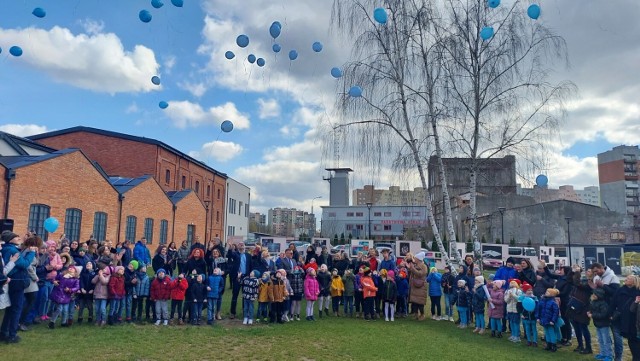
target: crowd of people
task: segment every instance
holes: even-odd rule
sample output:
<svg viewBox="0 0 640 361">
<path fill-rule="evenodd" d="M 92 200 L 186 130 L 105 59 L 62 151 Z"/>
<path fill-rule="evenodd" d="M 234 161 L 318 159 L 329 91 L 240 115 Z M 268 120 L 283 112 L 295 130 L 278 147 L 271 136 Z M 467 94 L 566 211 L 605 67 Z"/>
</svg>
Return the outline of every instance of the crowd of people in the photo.
<svg viewBox="0 0 640 361">
<path fill-rule="evenodd" d="M 0 309 L 5 309 L 0 334 L 0 339 L 10 343 L 19 342 L 18 331 L 27 331 L 32 324 L 44 323 L 51 329 L 87 322 L 100 327 L 127 322 L 149 322 L 159 326 L 172 324 L 213 325 L 222 318 L 222 300 L 227 284 L 231 294 L 228 317 L 236 318 L 240 298 L 243 324 L 300 322 L 302 301 L 306 303 L 305 320 L 313 322 L 318 317 L 348 317 L 394 322 L 396 318 L 412 316 L 418 320 L 430 319 L 456 322 L 461 330 L 473 325 L 473 333 L 482 334 L 490 330 L 492 337 L 500 338 L 509 330 L 509 341 L 537 348 L 540 330 L 544 333 L 545 349 L 552 352 L 560 346 L 569 347 L 574 336 L 577 344 L 573 352 L 586 355 L 594 353 L 589 325 L 593 320 L 600 352 L 595 357 L 602 360 L 622 360 L 624 337 L 634 358 L 640 360 L 640 279 L 634 275 L 627 276 L 622 285 L 610 268 L 597 263 L 583 271 L 579 266 L 560 267 L 553 272 L 541 259 L 536 270 L 527 258 L 517 262 L 511 257 L 487 281 L 470 256 L 454 271 L 449 265 L 442 270 L 427 266 L 420 254 L 397 258 L 387 249 L 380 256 L 374 248 L 351 259 L 344 253 L 331 254 L 325 246 L 319 252 L 311 245 L 303 257 L 293 244 L 274 259 L 267 250 L 257 245 L 249 252 L 242 242 L 225 246 L 218 239 L 202 244 L 198 240 L 189 247 L 187 243 L 162 245 L 151 255 L 144 238 L 135 243 L 127 241 L 121 244 L 91 240 L 82 243 L 65 239 L 43 241 L 35 234 L 18 235 L 6 230 L 0 236 L 2 249 Z"/>
</svg>

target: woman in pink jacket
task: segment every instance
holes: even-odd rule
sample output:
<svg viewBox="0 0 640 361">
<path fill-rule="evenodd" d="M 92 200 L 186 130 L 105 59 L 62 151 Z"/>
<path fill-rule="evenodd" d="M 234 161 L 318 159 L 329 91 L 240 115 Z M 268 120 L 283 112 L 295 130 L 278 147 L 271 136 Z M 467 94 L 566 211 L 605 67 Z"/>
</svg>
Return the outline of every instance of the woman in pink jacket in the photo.
<svg viewBox="0 0 640 361">
<path fill-rule="evenodd" d="M 316 271 L 312 268 L 307 269 L 307 275 L 305 279 L 304 284 L 305 299 L 307 300 L 306 307 L 307 321 L 315 321 L 313 314 L 315 301 L 317 300 L 320 293 L 320 289 L 319 284 L 316 278 Z"/>
</svg>

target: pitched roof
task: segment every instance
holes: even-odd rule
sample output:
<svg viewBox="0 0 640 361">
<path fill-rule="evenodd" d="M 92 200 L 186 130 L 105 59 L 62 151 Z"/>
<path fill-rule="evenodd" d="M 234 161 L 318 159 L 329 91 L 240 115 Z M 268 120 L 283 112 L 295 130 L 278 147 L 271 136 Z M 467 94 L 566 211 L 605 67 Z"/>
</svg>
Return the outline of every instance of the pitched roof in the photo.
<svg viewBox="0 0 640 361">
<path fill-rule="evenodd" d="M 134 178 L 116 177 L 108 177 L 109 181 L 120 194 L 123 194 L 139 185 L 149 179 L 153 177 L 149 175 L 142 175 L 144 176 Z"/>
<path fill-rule="evenodd" d="M 61 150 L 55 151 L 49 154 L 33 156 L 31 155 L 9 156 L 0 156 L 0 163 L 7 168 L 11 169 L 15 169 L 27 166 L 55 158 L 59 156 L 75 152 L 81 150 L 74 148 L 68 148 Z"/>
<path fill-rule="evenodd" d="M 30 136 L 28 138 L 32 140 L 36 140 L 44 139 L 60 135 L 63 135 L 80 132 L 86 132 L 105 136 L 118 138 L 158 146 L 179 156 L 199 165 L 217 175 L 225 179 L 228 177 L 226 174 L 218 171 L 205 164 L 205 163 L 194 158 L 165 143 L 155 139 L 137 136 L 121 133 L 106 130 L 83 126 L 78 126 L 59 130 Z"/>
<path fill-rule="evenodd" d="M 168 197 L 174 205 L 178 203 L 193 191 L 190 189 L 184 189 L 186 190 L 174 191 L 170 191 L 166 193 Z"/>
<path fill-rule="evenodd" d="M 20 155 L 29 155 L 28 151 L 25 151 L 23 147 L 27 147 L 36 149 L 47 153 L 51 153 L 56 151 L 56 149 L 48 147 L 27 138 L 19 137 L 12 134 L 0 131 L 0 140 L 5 142 Z"/>
</svg>

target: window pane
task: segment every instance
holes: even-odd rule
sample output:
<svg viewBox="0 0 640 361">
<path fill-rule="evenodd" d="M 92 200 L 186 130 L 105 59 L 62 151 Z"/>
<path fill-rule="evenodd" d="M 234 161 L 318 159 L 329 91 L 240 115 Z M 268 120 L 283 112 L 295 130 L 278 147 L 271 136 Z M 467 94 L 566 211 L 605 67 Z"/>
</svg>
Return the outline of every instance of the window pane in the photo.
<svg viewBox="0 0 640 361">
<path fill-rule="evenodd" d="M 153 230 L 154 220 L 151 218 L 147 218 L 145 219 L 144 230 L 144 235 L 146 239 L 147 244 L 152 244 L 153 240 Z"/>
<path fill-rule="evenodd" d="M 81 210 L 74 208 L 68 208 L 65 213 L 65 224 L 64 231 L 68 239 L 72 241 L 74 240 L 77 241 L 79 240 L 81 224 L 82 212 Z"/>
<path fill-rule="evenodd" d="M 168 221 L 166 220 L 161 220 L 160 227 L 160 244 L 165 244 L 167 243 L 168 227 Z"/>
<path fill-rule="evenodd" d="M 29 219 L 28 224 L 29 230 L 33 231 L 44 239 L 48 239 L 48 233 L 44 228 L 44 222 L 50 215 L 50 207 L 46 205 L 42 204 L 32 204 L 30 206 Z"/>
<path fill-rule="evenodd" d="M 93 236 L 95 240 L 100 241 L 104 241 L 106 238 L 106 230 L 107 218 L 107 214 L 103 212 L 96 212 L 94 215 L 94 221 Z"/>
<path fill-rule="evenodd" d="M 136 240 L 136 230 L 137 218 L 134 216 L 127 216 L 126 223 L 126 227 L 125 238 L 130 241 L 135 242 Z"/>
</svg>

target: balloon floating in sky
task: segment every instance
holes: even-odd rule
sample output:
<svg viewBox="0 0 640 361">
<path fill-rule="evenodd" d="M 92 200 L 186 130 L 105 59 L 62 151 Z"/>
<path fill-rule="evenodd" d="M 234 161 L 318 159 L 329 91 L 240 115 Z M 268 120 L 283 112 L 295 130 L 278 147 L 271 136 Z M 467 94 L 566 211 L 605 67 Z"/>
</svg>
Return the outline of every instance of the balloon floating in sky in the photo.
<svg viewBox="0 0 640 361">
<path fill-rule="evenodd" d="M 233 59 L 235 56 L 235 54 L 231 51 L 226 51 L 225 54 L 225 58 L 229 60 Z"/>
<path fill-rule="evenodd" d="M 152 16 L 150 12 L 147 10 L 141 10 L 139 13 L 139 18 L 142 22 L 147 23 L 148 23 L 152 20 Z"/>
<path fill-rule="evenodd" d="M 269 29 L 269 32 L 272 38 L 275 39 L 280 36 L 281 30 L 281 26 L 280 22 L 276 22 L 278 21 L 272 23 Z"/>
<path fill-rule="evenodd" d="M 9 49 L 9 53 L 14 56 L 16 57 L 20 57 L 23 53 L 23 51 L 21 47 L 17 46 L 13 46 Z"/>
<path fill-rule="evenodd" d="M 182 1 L 184 0 L 171 0 L 171 2 L 174 6 L 179 7 L 183 7 L 184 2 Z"/>
<path fill-rule="evenodd" d="M 281 51 L 281 46 L 278 44 L 276 43 L 272 45 L 272 48 L 273 52 L 278 53 Z"/>
<path fill-rule="evenodd" d="M 249 54 L 247 58 L 248 62 L 254 64 L 256 60 L 256 56 L 253 54 Z"/>
<path fill-rule="evenodd" d="M 335 79 L 342 77 L 342 73 L 341 69 L 337 67 L 333 67 L 331 70 L 331 74 Z"/>
<path fill-rule="evenodd" d="M 59 225 L 59 221 L 54 217 L 50 217 L 46 219 L 45 219 L 43 225 L 46 231 L 52 233 L 56 231 Z"/>
<path fill-rule="evenodd" d="M 161 80 L 158 76 L 154 76 L 151 78 L 151 82 L 156 85 L 160 85 L 161 84 Z"/>
<path fill-rule="evenodd" d="M 0 55 L 2 52 L 2 48 L 0 46 Z"/>
<path fill-rule="evenodd" d="M 236 43 L 239 47 L 244 48 L 249 45 L 249 38 L 247 35 L 241 34 L 243 35 L 239 35 L 236 40 Z"/>
<path fill-rule="evenodd" d="M 500 0 L 488 0 L 487 3 L 490 8 L 495 8 L 499 6 L 500 4 Z"/>
<path fill-rule="evenodd" d="M 44 18 L 46 15 L 46 11 L 43 9 L 39 7 L 36 7 L 32 12 L 33 15 L 39 18 Z"/>
<path fill-rule="evenodd" d="M 261 58 L 259 58 L 256 60 L 256 64 L 260 67 L 262 67 L 266 64 L 265 59 Z"/>
<path fill-rule="evenodd" d="M 388 16 L 386 10 L 383 8 L 376 8 L 373 13 L 375 21 L 376 21 L 381 24 L 386 24 L 388 20 Z"/>
<path fill-rule="evenodd" d="M 296 60 L 298 56 L 298 52 L 295 50 L 291 50 L 288 55 L 290 60 Z"/>
<path fill-rule="evenodd" d="M 164 4 L 162 1 L 158 0 L 152 0 L 151 3 L 152 6 L 157 9 L 161 8 Z"/>
<path fill-rule="evenodd" d="M 221 130 L 226 133 L 228 133 L 232 131 L 234 127 L 233 123 L 229 120 L 226 120 L 222 122 L 221 126 Z"/>
<path fill-rule="evenodd" d="M 359 86 L 352 86 L 349 91 L 349 95 L 352 97 L 360 97 L 362 94 L 362 88 Z"/>
<path fill-rule="evenodd" d="M 158 105 L 161 109 L 165 109 L 170 105 L 165 101 L 160 101 Z"/>
<path fill-rule="evenodd" d="M 532 19 L 535 20 L 539 18 L 541 10 L 539 5 L 535 4 L 533 4 L 528 7 L 527 12 L 528 16 Z"/>
<path fill-rule="evenodd" d="M 312 48 L 314 52 L 321 52 L 323 48 L 323 47 L 322 43 L 318 42 L 314 42 L 312 45 Z"/>
<path fill-rule="evenodd" d="M 542 174 L 541 174 L 536 177 L 536 185 L 540 187 L 546 187 L 548 184 L 548 178 L 546 175 Z"/>
<path fill-rule="evenodd" d="M 484 27 L 481 31 L 480 33 L 480 37 L 484 40 L 489 40 L 494 35 L 494 31 L 493 27 Z"/>
</svg>

